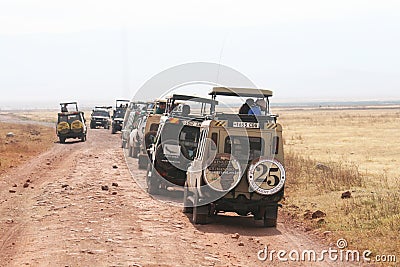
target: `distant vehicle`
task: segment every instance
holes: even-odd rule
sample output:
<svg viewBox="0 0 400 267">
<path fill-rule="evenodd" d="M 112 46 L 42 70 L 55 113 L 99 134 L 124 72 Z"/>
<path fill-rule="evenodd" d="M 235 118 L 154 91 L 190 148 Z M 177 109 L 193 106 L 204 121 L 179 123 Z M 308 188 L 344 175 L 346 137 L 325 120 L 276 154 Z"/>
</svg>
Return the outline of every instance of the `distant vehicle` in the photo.
<svg viewBox="0 0 400 267">
<path fill-rule="evenodd" d="M 69 102 L 67 103 L 60 103 L 61 111 L 58 115 L 58 119 L 56 128 L 56 132 L 59 139 L 60 143 L 65 143 L 66 139 L 71 138 L 77 139 L 78 137 L 82 142 L 86 141 L 87 128 L 85 124 L 86 121 L 84 117 L 84 112 L 78 110 L 77 102 Z M 72 110 L 69 109 L 68 106 L 73 106 Z"/>
<path fill-rule="evenodd" d="M 114 134 L 118 131 L 121 131 L 123 122 L 124 121 L 125 113 L 129 105 L 130 100 L 116 100 L 116 106 L 114 110 L 113 111 L 112 122 L 111 129 L 111 133 Z"/>
<path fill-rule="evenodd" d="M 98 127 L 102 127 L 105 129 L 109 129 L 110 127 L 110 114 L 109 109 L 113 108 L 110 106 L 96 106 L 92 111 L 90 124 L 90 128 L 93 129 L 97 128 Z"/>
<path fill-rule="evenodd" d="M 264 227 L 276 227 L 279 202 L 284 196 L 285 172 L 283 165 L 284 157 L 281 125 L 277 123 L 277 116 L 270 113 L 269 106 L 269 99 L 272 95 L 272 91 L 268 90 L 240 88 L 231 88 L 215 87 L 210 93 L 215 100 L 217 96 L 225 96 L 258 98 L 256 102 L 265 104 L 257 107 L 259 114 L 251 114 L 247 112 L 241 114 L 223 113 L 216 113 L 215 117 L 202 122 L 198 143 L 199 147 L 196 154 L 187 171 L 187 182 L 184 187 L 184 212 L 193 212 L 193 223 L 206 224 L 208 216 L 215 215 L 219 212 L 235 212 L 243 216 L 252 214 L 255 220 L 263 220 Z M 247 111 L 252 108 L 256 109 L 256 105 L 248 107 Z M 253 99 L 249 100 L 245 103 L 254 103 Z"/>
<path fill-rule="evenodd" d="M 181 186 L 185 185 L 187 168 L 197 152 L 201 123 L 214 113 L 215 107 L 217 101 L 211 99 L 185 95 L 175 94 L 168 98 L 167 97 L 166 115 L 161 118 L 157 134 L 154 142 L 149 149 L 151 163 L 148 166 L 146 180 L 149 194 L 158 194 L 161 189 L 165 189 L 170 186 Z"/>
</svg>

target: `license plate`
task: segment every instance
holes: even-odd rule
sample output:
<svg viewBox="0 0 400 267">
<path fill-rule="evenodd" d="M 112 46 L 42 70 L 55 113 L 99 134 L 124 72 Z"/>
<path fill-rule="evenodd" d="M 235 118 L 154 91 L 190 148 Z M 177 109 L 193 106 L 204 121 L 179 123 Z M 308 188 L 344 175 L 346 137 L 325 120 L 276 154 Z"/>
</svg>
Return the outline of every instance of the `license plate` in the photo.
<svg viewBox="0 0 400 267">
<path fill-rule="evenodd" d="M 247 122 L 233 122 L 233 127 L 242 128 L 259 128 L 259 123 Z"/>
</svg>

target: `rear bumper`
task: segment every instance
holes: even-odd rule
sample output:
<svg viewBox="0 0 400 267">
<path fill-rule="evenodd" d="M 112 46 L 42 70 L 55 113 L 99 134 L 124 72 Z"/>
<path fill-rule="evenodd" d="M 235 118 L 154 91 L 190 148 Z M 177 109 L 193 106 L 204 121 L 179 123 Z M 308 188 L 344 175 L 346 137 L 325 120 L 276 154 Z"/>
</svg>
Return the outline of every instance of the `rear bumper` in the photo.
<svg viewBox="0 0 400 267">
<path fill-rule="evenodd" d="M 66 134 L 61 134 L 57 133 L 57 136 L 63 138 L 80 138 L 86 134 L 83 132 L 76 133 L 74 132 L 70 132 Z"/>
<path fill-rule="evenodd" d="M 278 196 L 275 196 L 258 200 L 252 200 L 246 199 L 242 194 L 238 198 L 232 199 L 226 198 L 222 198 L 213 203 L 217 211 L 234 212 L 244 216 L 250 213 L 254 215 L 256 220 L 261 220 L 265 214 L 265 218 L 275 219 L 277 218 L 278 210 L 278 205 L 279 207 L 278 201 L 282 198 Z"/>
<path fill-rule="evenodd" d="M 91 124 L 96 125 L 108 125 L 108 121 L 98 120 L 93 120 L 92 119 Z"/>
</svg>

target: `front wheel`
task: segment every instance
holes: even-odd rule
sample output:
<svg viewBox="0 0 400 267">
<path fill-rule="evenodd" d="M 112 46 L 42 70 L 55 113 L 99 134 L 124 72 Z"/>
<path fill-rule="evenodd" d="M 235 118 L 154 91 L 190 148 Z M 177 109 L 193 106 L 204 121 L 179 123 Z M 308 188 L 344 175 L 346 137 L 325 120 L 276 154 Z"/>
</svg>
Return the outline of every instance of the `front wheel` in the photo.
<svg viewBox="0 0 400 267">
<path fill-rule="evenodd" d="M 61 137 L 59 139 L 60 143 L 64 144 L 66 139 L 67 138 Z"/>
</svg>

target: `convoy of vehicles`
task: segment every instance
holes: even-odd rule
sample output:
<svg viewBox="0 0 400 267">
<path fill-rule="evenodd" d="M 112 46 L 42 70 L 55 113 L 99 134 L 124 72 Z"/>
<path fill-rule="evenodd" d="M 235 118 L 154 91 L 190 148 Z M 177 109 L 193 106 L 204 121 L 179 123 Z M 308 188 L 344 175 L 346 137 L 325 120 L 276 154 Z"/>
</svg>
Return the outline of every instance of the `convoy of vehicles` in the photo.
<svg viewBox="0 0 400 267">
<path fill-rule="evenodd" d="M 273 91 L 259 89 L 214 87 L 209 94 L 211 98 L 206 98 L 177 94 L 152 103 L 144 102 L 130 102 L 126 100 L 117 100 L 112 119 L 111 132 L 115 133 L 122 130 L 122 147 L 128 150 L 128 156 L 138 158 L 138 169 L 147 169 L 146 179 L 147 189 L 150 194 L 160 194 L 169 187 L 181 187 L 184 193 L 183 200 L 184 205 L 183 212 L 192 214 L 192 221 L 197 224 L 207 223 L 210 217 L 225 212 L 234 212 L 242 216 L 253 215 L 255 220 L 262 220 L 265 227 L 276 227 L 278 206 L 284 195 L 285 176 L 282 128 L 277 121 L 278 116 L 270 113 L 269 100 Z M 69 103 L 61 103 L 62 111 L 58 113 L 57 134 L 62 144 L 68 138 L 79 138 L 85 142 L 87 132 L 84 113 L 78 110 L 76 101 Z M 90 128 L 102 127 L 109 129 L 109 107 L 96 107 L 92 113 Z M 228 97 L 239 99 L 247 98 L 246 103 L 236 112 L 229 112 L 230 108 L 219 109 L 217 98 Z M 74 111 L 68 111 L 67 105 L 75 105 Z"/>
</svg>

